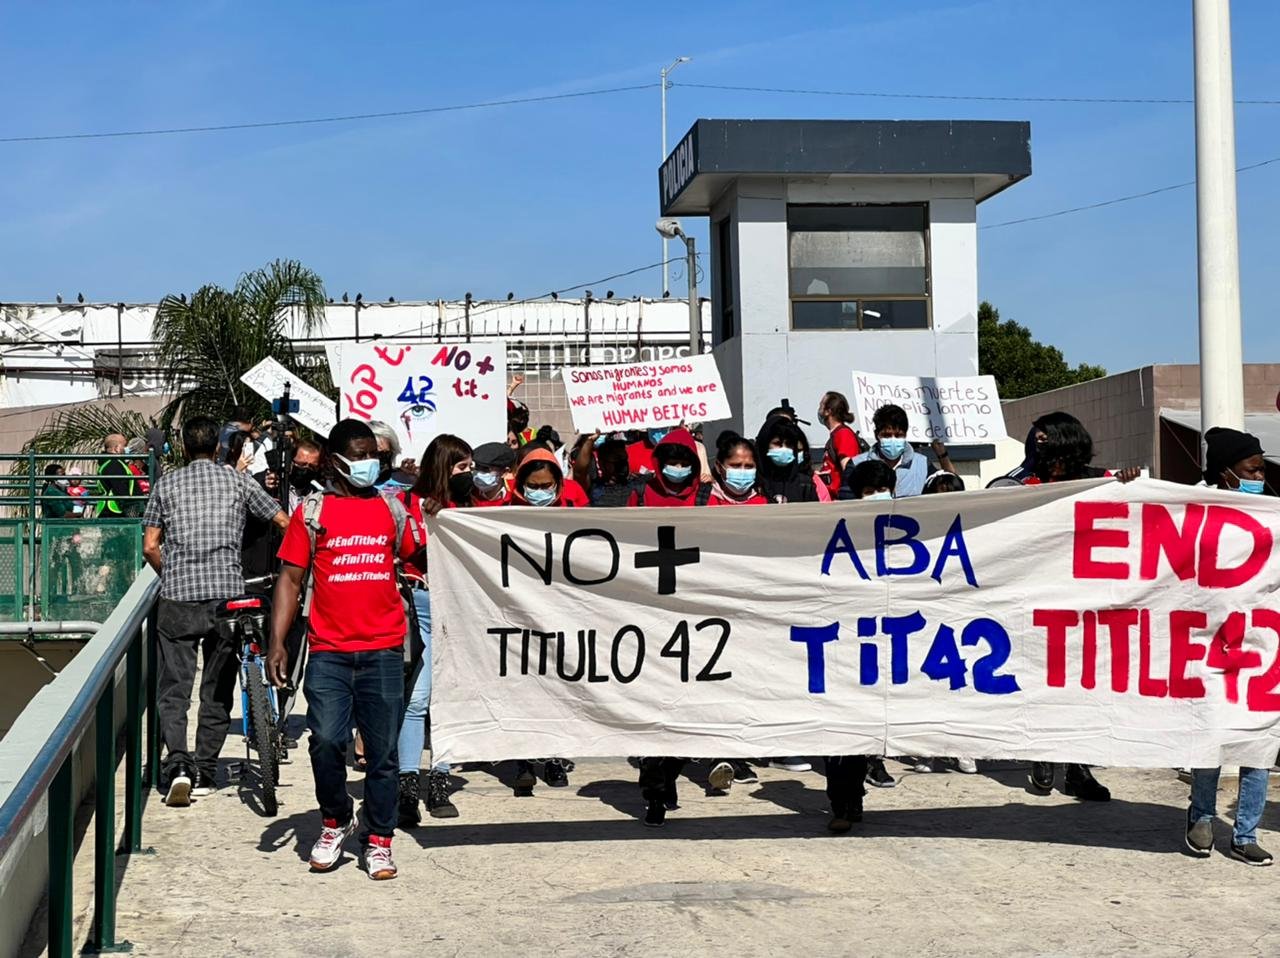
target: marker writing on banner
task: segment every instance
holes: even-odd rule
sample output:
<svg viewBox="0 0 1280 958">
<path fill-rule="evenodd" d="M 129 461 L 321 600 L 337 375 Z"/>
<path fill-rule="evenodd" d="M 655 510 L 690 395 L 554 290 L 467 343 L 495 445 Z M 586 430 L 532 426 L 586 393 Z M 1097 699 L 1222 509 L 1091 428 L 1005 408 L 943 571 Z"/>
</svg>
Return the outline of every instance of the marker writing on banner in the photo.
<svg viewBox="0 0 1280 958">
<path fill-rule="evenodd" d="M 971 680 L 974 691 L 985 694 L 1002 695 L 1020 691 L 1016 676 L 1000 671 L 1006 666 L 1011 650 L 1011 641 L 1007 631 L 995 620 L 983 617 L 970 621 L 960 630 L 958 644 L 956 629 L 944 622 L 937 625 L 928 651 L 918 669 L 931 680 L 947 682 L 951 690 L 965 688 Z M 859 658 L 858 683 L 863 686 L 875 686 L 881 679 L 881 644 L 873 640 L 878 636 L 888 637 L 889 682 L 893 685 L 906 685 L 910 676 L 909 647 L 914 636 L 928 632 L 930 625 L 922 613 L 917 610 L 909 615 L 856 618 Z M 827 683 L 825 645 L 840 640 L 841 623 L 833 622 L 822 626 L 790 626 L 790 640 L 806 645 L 809 693 L 825 694 Z M 977 648 L 984 642 L 988 651 L 970 663 L 961 652 L 961 648 Z"/>
<path fill-rule="evenodd" d="M 538 675 L 547 676 L 552 670 L 562 681 L 573 682 L 630 684 L 638 679 L 645 667 L 647 647 L 645 632 L 637 625 L 625 625 L 615 631 L 611 640 L 594 628 L 550 631 L 506 626 L 489 628 L 485 632 L 498 640 L 498 677 Z M 731 637 L 731 624 L 723 618 L 710 617 L 691 625 L 688 620 L 680 620 L 657 654 L 659 658 L 678 662 L 680 682 L 719 682 L 732 678 L 732 671 L 717 669 Z M 695 657 L 694 643 L 702 644 L 703 632 L 708 641 Z"/>
<path fill-rule="evenodd" d="M 1095 610 L 1035 609 L 1032 624 L 1042 631 L 1046 647 L 1046 684 L 1052 688 L 1075 687 L 1156 698 L 1201 699 L 1209 693 L 1204 679 L 1187 673 L 1201 661 L 1219 677 L 1228 704 L 1241 702 L 1241 672 L 1264 664 L 1261 651 L 1243 648 L 1247 629 L 1272 633 L 1278 642 L 1269 667 L 1247 680 L 1243 697 L 1247 710 L 1258 712 L 1280 711 L 1280 613 L 1265 608 L 1231 611 L 1221 623 L 1211 623 L 1204 611 L 1180 609 L 1155 613 L 1147 608 L 1108 608 Z M 1074 504 L 1072 574 L 1076 580 L 1157 580 L 1166 568 L 1180 581 L 1193 581 L 1204 589 L 1232 589 L 1248 584 L 1265 570 L 1275 544 L 1271 530 L 1245 511 L 1224 505 L 1190 503 L 1181 509 L 1180 522 L 1172 508 L 1149 502 L 1138 508 L 1127 502 L 1083 501 Z M 1249 544 L 1247 553 L 1234 564 L 1224 563 L 1222 544 L 1226 533 Z M 1167 658 L 1167 665 L 1157 672 L 1152 663 Z"/>
<path fill-rule="evenodd" d="M 877 577 L 900 576 L 916 576 L 925 573 L 940 583 L 949 561 L 957 562 L 967 583 L 974 588 L 978 587 L 975 571 L 965 542 L 961 516 L 956 516 L 944 537 L 936 557 L 931 556 L 927 545 L 919 540 L 920 523 L 908 515 L 886 515 L 875 516 L 874 529 L 875 571 Z M 830 575 L 835 558 L 842 555 L 848 558 L 855 573 L 863 580 L 871 579 L 848 529 L 845 518 L 840 518 L 836 524 L 824 550 L 821 565 L 821 575 Z M 911 552 L 911 562 L 905 565 L 891 565 L 888 552 L 890 546 L 904 546 Z M 902 533 L 895 537 L 890 537 L 891 532 Z"/>
</svg>

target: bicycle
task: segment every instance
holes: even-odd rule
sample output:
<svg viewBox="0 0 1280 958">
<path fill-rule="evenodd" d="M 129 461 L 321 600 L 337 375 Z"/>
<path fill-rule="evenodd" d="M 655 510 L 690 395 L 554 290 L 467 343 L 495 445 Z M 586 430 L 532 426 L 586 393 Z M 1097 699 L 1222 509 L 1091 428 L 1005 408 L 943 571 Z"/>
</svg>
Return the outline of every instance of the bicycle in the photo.
<svg viewBox="0 0 1280 958">
<path fill-rule="evenodd" d="M 225 637 L 237 643 L 237 656 L 239 660 L 243 732 L 246 745 L 246 769 L 252 768 L 252 753 L 256 751 L 258 756 L 257 769 L 263 809 L 268 817 L 278 814 L 277 788 L 279 780 L 279 766 L 286 756 L 283 740 L 277 692 L 268 679 L 266 667 L 267 639 L 266 624 L 270 616 L 270 599 L 262 595 L 244 595 L 221 602 L 216 613 L 219 629 Z M 266 584 L 265 580 L 250 580 L 246 585 Z"/>
</svg>

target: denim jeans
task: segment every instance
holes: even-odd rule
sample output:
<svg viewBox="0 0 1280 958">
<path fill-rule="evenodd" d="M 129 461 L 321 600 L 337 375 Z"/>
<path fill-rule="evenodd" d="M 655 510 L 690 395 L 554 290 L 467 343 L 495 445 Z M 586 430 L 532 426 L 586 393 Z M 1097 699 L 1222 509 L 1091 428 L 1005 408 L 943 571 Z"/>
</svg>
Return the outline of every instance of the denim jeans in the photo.
<svg viewBox="0 0 1280 958">
<path fill-rule="evenodd" d="M 1246 845 L 1256 841 L 1256 831 L 1265 807 L 1270 769 L 1241 767 L 1239 771 L 1239 781 L 1237 807 L 1233 832 L 1233 844 Z M 1189 822 L 1212 821 L 1216 814 L 1216 794 L 1221 770 L 1217 768 L 1195 768 L 1193 772 Z"/>
<path fill-rule="evenodd" d="M 313 652 L 306 666 L 305 691 L 308 707 L 309 748 L 317 800 L 324 818 L 344 823 L 351 820 L 354 805 L 346 786 L 346 758 L 353 722 L 362 737 L 368 766 L 364 781 L 364 802 L 365 834 L 390 838 L 397 820 L 398 780 L 397 742 L 404 710 L 403 648 L 348 653 Z"/>
<path fill-rule="evenodd" d="M 406 707 L 398 744 L 400 774 L 411 774 L 420 771 L 421 756 L 425 746 L 426 730 L 432 685 L 431 665 L 432 641 L 430 594 L 427 590 L 413 590 L 413 597 L 419 624 L 419 635 L 424 647 L 421 661 L 417 663 L 412 678 L 411 691 Z M 448 773 L 448 764 L 436 762 L 431 768 Z"/>
</svg>

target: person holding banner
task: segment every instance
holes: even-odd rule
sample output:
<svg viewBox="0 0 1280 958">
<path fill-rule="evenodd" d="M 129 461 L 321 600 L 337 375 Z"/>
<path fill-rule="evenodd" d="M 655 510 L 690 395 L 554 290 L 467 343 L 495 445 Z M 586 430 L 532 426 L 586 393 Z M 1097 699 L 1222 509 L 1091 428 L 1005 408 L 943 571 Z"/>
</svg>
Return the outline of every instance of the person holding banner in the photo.
<svg viewBox="0 0 1280 958">
<path fill-rule="evenodd" d="M 765 505 L 769 502 L 759 490 L 757 483 L 758 469 L 755 448 L 751 441 L 728 430 L 718 436 L 716 457 L 711 469 L 712 480 L 708 487 L 707 506 Z"/>
<path fill-rule="evenodd" d="M 1112 476 L 1111 472 L 1090 465 L 1094 455 L 1091 435 L 1078 419 L 1064 412 L 1052 412 L 1036 420 L 1034 437 L 1035 449 L 1034 473 L 1022 480 L 1024 486 Z M 1065 767 L 1063 792 L 1082 801 L 1110 801 L 1110 791 L 1096 779 L 1088 766 L 1069 762 Z M 1037 762 L 1032 765 L 1029 781 L 1032 791 L 1041 794 L 1051 793 L 1055 779 L 1055 763 Z M 1133 481 L 1140 474 L 1138 469 L 1126 469 L 1114 475 L 1121 482 Z"/>
<path fill-rule="evenodd" d="M 699 462 L 696 443 L 691 434 L 683 428 L 677 428 L 666 433 L 654 447 L 652 458 L 655 469 L 647 478 L 633 488 L 628 499 L 628 506 L 661 507 L 691 506 L 695 504 L 701 482 L 697 473 Z"/>
<path fill-rule="evenodd" d="M 1260 441 L 1253 435 L 1228 428 L 1216 427 L 1206 431 L 1205 483 L 1221 490 L 1261 495 L 1266 493 L 1264 453 Z M 1265 809 L 1269 776 L 1269 769 L 1240 767 L 1237 806 L 1229 853 L 1230 857 L 1252 866 L 1270 866 L 1273 862 L 1272 855 L 1257 844 L 1256 831 Z M 1194 768 L 1185 839 L 1186 847 L 1197 857 L 1207 858 L 1211 855 L 1214 843 L 1213 826 L 1221 768 Z"/>
<path fill-rule="evenodd" d="M 530 443 L 524 447 L 516 470 L 511 505 L 549 508 L 574 506 L 565 496 L 565 481 L 558 457 L 542 443 Z M 537 780 L 532 759 L 517 760 L 513 790 L 516 797 L 531 797 Z M 544 759 L 544 777 L 548 787 L 565 788 L 569 786 L 568 771 L 572 769 L 572 762 L 558 758 Z"/>
<path fill-rule="evenodd" d="M 479 446 L 474 450 L 472 480 L 474 487 L 471 497 L 471 506 L 479 508 L 509 505 L 512 499 L 511 472 L 516 460 L 515 452 L 506 443 L 490 442 Z"/>
<path fill-rule="evenodd" d="M 767 419 L 757 436 L 755 447 L 760 456 L 758 471 L 758 487 L 770 503 L 816 502 L 821 500 L 815 483 L 819 482 L 805 466 L 804 460 L 808 449 L 807 440 L 797 424 L 784 415 L 776 415 Z"/>
<path fill-rule="evenodd" d="M 405 562 L 405 574 L 413 586 L 413 600 L 418 622 L 419 654 L 411 664 L 408 682 L 409 692 L 397 746 L 399 758 L 398 810 L 400 828 L 415 827 L 421 820 L 418 806 L 421 795 L 421 757 L 426 744 L 432 683 L 432 624 L 428 572 L 424 564 Z M 444 508 L 470 505 L 474 488 L 472 449 L 464 440 L 449 434 L 440 434 L 433 439 L 423 454 L 419 475 L 412 490 L 398 494 L 411 517 L 424 528 L 426 515 L 433 516 Z M 450 766 L 434 761 L 427 775 L 425 805 L 433 818 L 456 818 L 459 812 L 449 797 Z"/>
<path fill-rule="evenodd" d="M 889 787 L 896 783 L 883 768 L 883 760 L 879 756 L 847 755 L 843 756 L 828 756 L 825 761 L 826 792 L 832 808 L 828 828 L 833 834 L 844 834 L 851 830 L 852 825 L 862 820 L 865 782 L 883 787 L 882 779 L 874 773 L 874 766 L 879 765 L 879 775 L 887 778 Z M 869 459 L 851 465 L 844 478 L 841 499 L 885 499 L 893 497 L 896 481 L 895 471 L 886 463 L 878 459 Z"/>
</svg>

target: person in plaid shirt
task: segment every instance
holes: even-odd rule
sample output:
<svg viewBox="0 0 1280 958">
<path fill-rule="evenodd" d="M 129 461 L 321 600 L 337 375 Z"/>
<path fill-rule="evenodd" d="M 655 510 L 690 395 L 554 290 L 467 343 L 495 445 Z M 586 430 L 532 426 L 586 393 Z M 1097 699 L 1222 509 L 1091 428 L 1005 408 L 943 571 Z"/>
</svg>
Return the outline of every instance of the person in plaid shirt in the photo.
<svg viewBox="0 0 1280 958">
<path fill-rule="evenodd" d="M 233 643 L 217 635 L 215 613 L 219 602 L 245 593 L 241 559 L 242 537 L 249 514 L 285 530 L 289 522 L 277 503 L 257 484 L 232 468 L 214 462 L 220 426 L 210 417 L 198 416 L 184 423 L 183 440 L 189 464 L 158 479 L 143 516 L 145 558 L 162 579 L 156 620 L 159 635 L 157 703 L 161 736 L 167 751 L 161 779 L 167 805 L 188 806 L 192 794 L 208 794 L 216 788 L 217 760 L 228 731 L 236 683 L 237 663 Z M 187 742 L 187 718 L 199 647 L 204 661 L 194 763 Z"/>
</svg>

